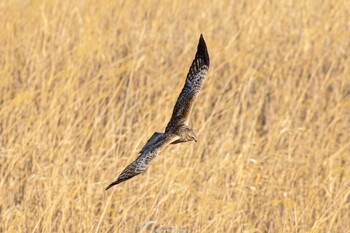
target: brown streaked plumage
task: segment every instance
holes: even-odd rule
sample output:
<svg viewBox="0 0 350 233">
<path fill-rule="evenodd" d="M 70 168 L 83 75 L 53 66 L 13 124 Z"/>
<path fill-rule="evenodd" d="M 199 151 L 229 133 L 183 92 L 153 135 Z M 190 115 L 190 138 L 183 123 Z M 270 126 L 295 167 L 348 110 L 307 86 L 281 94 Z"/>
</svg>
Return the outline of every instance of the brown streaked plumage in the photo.
<svg viewBox="0 0 350 233">
<path fill-rule="evenodd" d="M 197 141 L 196 133 L 188 126 L 190 114 L 203 81 L 208 71 L 210 60 L 205 41 L 201 34 L 199 41 L 196 54 L 188 73 L 185 84 L 178 98 L 173 110 L 172 116 L 166 128 L 164 133 L 155 132 L 140 151 L 137 159 L 125 168 L 116 180 L 107 187 L 106 190 L 117 184 L 125 181 L 143 172 L 148 166 L 151 160 L 161 152 L 167 145 L 191 141 Z"/>
</svg>

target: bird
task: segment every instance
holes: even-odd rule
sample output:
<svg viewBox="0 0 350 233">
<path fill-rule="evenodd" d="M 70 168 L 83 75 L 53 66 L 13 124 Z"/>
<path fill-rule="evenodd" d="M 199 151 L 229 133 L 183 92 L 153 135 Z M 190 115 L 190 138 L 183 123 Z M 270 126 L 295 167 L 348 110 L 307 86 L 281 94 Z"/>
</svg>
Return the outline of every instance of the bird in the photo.
<svg viewBox="0 0 350 233">
<path fill-rule="evenodd" d="M 189 118 L 197 96 L 201 88 L 203 81 L 208 73 L 210 61 L 206 43 L 201 33 L 199 40 L 195 57 L 188 72 L 184 86 L 178 98 L 173 110 L 171 118 L 165 129 L 164 133 L 156 132 L 153 134 L 140 151 L 137 158 L 123 170 L 116 180 L 109 185 L 106 189 L 107 190 L 114 186 L 130 179 L 140 174 L 146 170 L 150 162 L 168 145 L 193 141 L 197 142 L 197 136 L 193 129 L 189 127 Z"/>
</svg>

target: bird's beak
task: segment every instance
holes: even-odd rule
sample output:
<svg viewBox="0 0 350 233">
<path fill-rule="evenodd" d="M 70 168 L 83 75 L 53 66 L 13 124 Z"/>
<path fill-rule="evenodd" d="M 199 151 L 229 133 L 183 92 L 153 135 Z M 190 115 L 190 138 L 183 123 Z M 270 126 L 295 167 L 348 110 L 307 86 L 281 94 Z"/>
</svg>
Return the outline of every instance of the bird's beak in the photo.
<svg viewBox="0 0 350 233">
<path fill-rule="evenodd" d="M 197 144 L 198 141 L 196 137 L 194 137 L 194 140 Z"/>
</svg>

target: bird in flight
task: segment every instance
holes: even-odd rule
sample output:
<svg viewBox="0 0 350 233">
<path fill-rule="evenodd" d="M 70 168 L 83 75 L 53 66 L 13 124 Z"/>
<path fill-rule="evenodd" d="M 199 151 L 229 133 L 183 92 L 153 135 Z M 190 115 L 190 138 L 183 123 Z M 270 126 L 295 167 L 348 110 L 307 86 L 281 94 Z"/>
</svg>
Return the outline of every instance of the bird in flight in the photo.
<svg viewBox="0 0 350 233">
<path fill-rule="evenodd" d="M 154 159 L 167 145 L 181 143 L 191 141 L 198 141 L 195 132 L 188 126 L 190 114 L 203 81 L 208 71 L 210 61 L 205 40 L 201 34 L 199 41 L 196 54 L 186 78 L 185 84 L 175 104 L 171 118 L 166 128 L 164 133 L 155 132 L 140 151 L 136 160 L 127 166 L 122 172 L 117 179 L 106 188 L 106 190 L 137 175 L 145 171 L 152 159 Z"/>
</svg>

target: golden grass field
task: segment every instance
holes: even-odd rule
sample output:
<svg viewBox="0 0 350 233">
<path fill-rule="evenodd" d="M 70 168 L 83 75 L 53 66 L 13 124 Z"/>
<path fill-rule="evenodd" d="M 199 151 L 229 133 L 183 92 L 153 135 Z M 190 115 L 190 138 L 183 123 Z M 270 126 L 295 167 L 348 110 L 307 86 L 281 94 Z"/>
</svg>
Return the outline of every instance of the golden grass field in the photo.
<svg viewBox="0 0 350 233">
<path fill-rule="evenodd" d="M 10 0 L 0 2 L 0 232 L 273 232 L 296 232 L 345 233 L 350 232 L 350 2 L 333 0 L 285 1 L 136 1 L 36 1 Z M 195 54 L 200 33 L 204 35 L 211 59 L 211 66 L 192 113 L 190 124 L 197 132 L 199 142 L 171 145 L 155 158 L 146 172 L 105 192 L 105 189 L 136 156 L 141 147 L 154 132 L 164 130 Z"/>
</svg>

